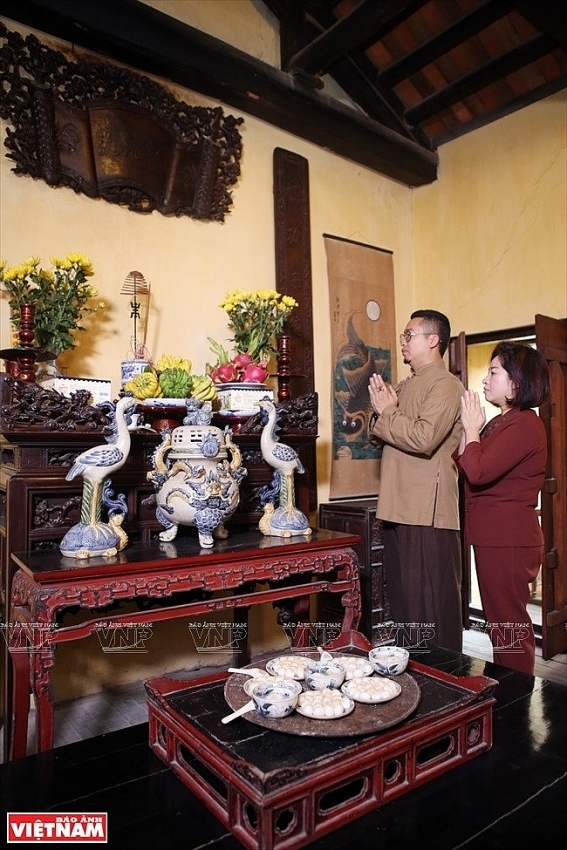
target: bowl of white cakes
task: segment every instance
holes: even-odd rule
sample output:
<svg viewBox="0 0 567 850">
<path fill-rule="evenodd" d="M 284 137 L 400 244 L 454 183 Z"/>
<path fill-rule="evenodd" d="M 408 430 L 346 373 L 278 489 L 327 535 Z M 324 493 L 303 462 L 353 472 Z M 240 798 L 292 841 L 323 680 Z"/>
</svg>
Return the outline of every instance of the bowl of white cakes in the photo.
<svg viewBox="0 0 567 850">
<path fill-rule="evenodd" d="M 401 674 L 406 670 L 409 660 L 409 651 L 402 647 L 388 645 L 376 647 L 369 651 L 369 660 L 375 672 L 383 676 L 397 676 Z"/>
</svg>

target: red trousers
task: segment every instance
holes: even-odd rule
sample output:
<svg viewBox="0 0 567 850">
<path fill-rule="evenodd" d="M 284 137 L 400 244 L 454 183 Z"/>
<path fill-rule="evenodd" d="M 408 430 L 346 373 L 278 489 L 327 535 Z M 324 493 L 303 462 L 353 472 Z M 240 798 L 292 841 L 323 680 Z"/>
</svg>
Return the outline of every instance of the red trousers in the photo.
<svg viewBox="0 0 567 850">
<path fill-rule="evenodd" d="M 542 562 L 543 547 L 484 547 L 474 545 L 476 569 L 483 609 L 494 652 L 494 663 L 533 675 L 535 659 L 535 640 L 532 622 L 527 611 L 530 595 L 530 583 L 535 580 Z"/>
</svg>

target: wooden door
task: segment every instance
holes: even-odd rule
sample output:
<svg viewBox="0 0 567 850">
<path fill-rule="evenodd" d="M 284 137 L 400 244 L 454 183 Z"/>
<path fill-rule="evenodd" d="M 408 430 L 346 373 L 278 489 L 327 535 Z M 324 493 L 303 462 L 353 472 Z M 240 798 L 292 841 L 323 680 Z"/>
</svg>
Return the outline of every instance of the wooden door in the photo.
<svg viewBox="0 0 567 850">
<path fill-rule="evenodd" d="M 470 624 L 471 576 L 471 548 L 464 543 L 464 518 L 463 511 L 464 507 L 463 486 L 462 476 L 459 478 L 461 539 L 462 569 L 461 596 L 463 627 L 468 630 Z M 467 342 L 465 333 L 461 332 L 451 339 L 448 352 L 449 370 L 458 377 L 466 389 L 468 385 L 467 352 Z"/>
<path fill-rule="evenodd" d="M 550 401 L 541 407 L 540 416 L 545 425 L 548 439 L 548 460 L 541 504 L 545 551 L 542 573 L 542 657 L 548 659 L 561 652 L 567 651 L 567 453 L 566 426 L 567 402 L 567 319 L 556 319 L 536 314 L 535 321 L 537 347 L 545 357 L 549 366 L 551 382 Z"/>
<path fill-rule="evenodd" d="M 567 442 L 565 425 L 567 416 L 567 319 L 557 319 L 536 315 L 535 334 L 537 348 L 541 350 L 549 364 L 551 380 L 551 393 L 550 402 L 542 406 L 539 412 L 547 431 L 549 449 L 546 476 L 541 501 L 541 520 L 544 537 L 545 556 L 542 571 L 542 655 L 545 660 L 567 650 Z M 470 343 L 504 339 L 521 339 L 534 333 L 533 325 L 519 328 L 469 336 L 463 345 L 462 334 L 452 340 L 449 350 L 450 370 L 458 376 L 466 387 L 468 382 L 467 367 L 467 347 Z M 463 603 L 468 606 L 464 618 L 465 628 L 469 621 L 470 572 L 471 566 L 470 547 L 463 547 Z"/>
</svg>

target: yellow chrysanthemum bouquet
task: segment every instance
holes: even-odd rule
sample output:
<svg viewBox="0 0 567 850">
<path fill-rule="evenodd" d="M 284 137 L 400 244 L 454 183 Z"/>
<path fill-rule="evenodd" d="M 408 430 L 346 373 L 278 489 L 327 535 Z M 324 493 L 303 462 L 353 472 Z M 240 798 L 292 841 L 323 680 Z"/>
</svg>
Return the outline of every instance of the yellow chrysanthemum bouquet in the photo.
<svg viewBox="0 0 567 850">
<path fill-rule="evenodd" d="M 277 336 L 282 333 L 286 321 L 294 308 L 298 306 L 295 299 L 271 289 L 261 289 L 250 292 L 239 289 L 227 293 L 219 306 L 228 314 L 229 328 L 231 332 L 234 352 L 232 358 L 223 346 L 209 338 L 211 349 L 217 358 L 216 366 L 209 366 L 209 371 L 215 382 L 222 383 L 234 381 L 263 381 L 267 375 L 267 365 L 271 355 L 277 353 L 274 343 Z"/>
<path fill-rule="evenodd" d="M 94 274 L 91 262 L 85 255 L 70 252 L 64 259 L 51 257 L 52 269 L 45 269 L 40 266 L 40 257 L 33 256 L 23 261 L 20 265 L 9 267 L 4 259 L 0 263 L 0 282 L 8 298 L 11 314 L 11 321 L 15 328 L 19 328 L 20 306 L 30 303 L 34 308 L 35 346 L 57 354 L 77 346 L 73 333 L 86 330 L 80 323 L 88 315 L 104 307 L 104 302 L 95 303 L 99 291 L 88 282 L 88 278 Z"/>
</svg>

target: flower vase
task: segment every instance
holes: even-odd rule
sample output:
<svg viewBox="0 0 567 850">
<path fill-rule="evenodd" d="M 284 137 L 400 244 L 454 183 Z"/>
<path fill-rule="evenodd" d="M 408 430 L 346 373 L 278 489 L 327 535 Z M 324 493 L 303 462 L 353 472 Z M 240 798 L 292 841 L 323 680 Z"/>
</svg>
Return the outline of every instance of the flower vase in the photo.
<svg viewBox="0 0 567 850">
<path fill-rule="evenodd" d="M 37 359 L 37 349 L 33 347 L 34 337 L 34 321 L 35 309 L 33 304 L 29 303 L 20 304 L 19 313 L 19 320 L 17 326 L 17 340 L 13 332 L 13 348 L 0 350 L 0 358 L 5 361 L 7 370 L 11 377 L 28 382 L 35 382 L 35 363 Z"/>
<path fill-rule="evenodd" d="M 61 372 L 58 365 L 58 355 L 57 355 L 51 359 L 46 360 L 39 363 L 35 381 L 42 386 L 46 384 L 46 383 L 62 376 Z"/>
</svg>

